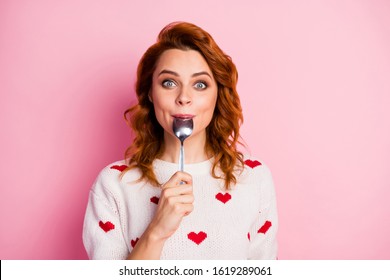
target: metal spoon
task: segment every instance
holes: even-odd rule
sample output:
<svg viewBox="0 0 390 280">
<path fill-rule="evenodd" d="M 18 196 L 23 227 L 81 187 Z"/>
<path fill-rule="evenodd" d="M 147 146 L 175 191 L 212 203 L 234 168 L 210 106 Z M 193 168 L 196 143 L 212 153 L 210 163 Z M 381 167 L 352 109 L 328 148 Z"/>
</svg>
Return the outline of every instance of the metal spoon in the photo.
<svg viewBox="0 0 390 280">
<path fill-rule="evenodd" d="M 184 148 L 183 144 L 184 140 L 192 134 L 193 128 L 193 119 L 174 118 L 173 123 L 173 131 L 176 137 L 180 140 L 181 144 L 180 151 L 179 163 L 179 167 L 180 171 L 184 171 Z"/>
</svg>

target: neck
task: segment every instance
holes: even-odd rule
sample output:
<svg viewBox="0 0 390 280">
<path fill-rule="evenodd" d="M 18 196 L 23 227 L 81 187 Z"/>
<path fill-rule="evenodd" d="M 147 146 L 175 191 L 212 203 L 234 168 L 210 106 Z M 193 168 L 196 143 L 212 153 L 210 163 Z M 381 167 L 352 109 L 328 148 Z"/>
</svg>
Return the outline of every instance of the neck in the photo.
<svg viewBox="0 0 390 280">
<path fill-rule="evenodd" d="M 185 140 L 184 141 L 184 150 L 185 152 L 184 163 L 187 164 L 202 162 L 208 160 L 211 156 L 207 154 L 206 147 L 206 133 L 196 135 L 192 135 Z M 164 138 L 164 144 L 162 156 L 159 158 L 162 160 L 174 163 L 179 163 L 180 147 L 181 145 L 180 140 L 170 134 L 165 133 Z"/>
</svg>

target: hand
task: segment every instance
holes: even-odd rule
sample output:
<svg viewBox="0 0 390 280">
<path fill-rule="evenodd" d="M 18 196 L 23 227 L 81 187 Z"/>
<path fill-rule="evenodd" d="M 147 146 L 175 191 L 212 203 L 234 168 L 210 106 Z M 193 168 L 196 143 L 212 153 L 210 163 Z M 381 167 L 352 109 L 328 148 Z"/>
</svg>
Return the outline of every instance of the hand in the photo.
<svg viewBox="0 0 390 280">
<path fill-rule="evenodd" d="M 153 234 L 157 239 L 166 240 L 177 230 L 182 220 L 182 218 L 192 212 L 194 198 L 193 194 L 192 177 L 190 174 L 178 171 L 163 185 L 156 213 L 149 226 L 148 231 L 153 233 Z"/>
</svg>

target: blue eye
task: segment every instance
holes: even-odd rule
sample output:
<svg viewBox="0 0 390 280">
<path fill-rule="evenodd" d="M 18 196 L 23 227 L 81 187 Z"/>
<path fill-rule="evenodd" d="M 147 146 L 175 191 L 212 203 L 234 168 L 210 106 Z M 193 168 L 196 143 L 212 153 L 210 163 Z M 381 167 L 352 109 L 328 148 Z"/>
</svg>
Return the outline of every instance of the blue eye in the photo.
<svg viewBox="0 0 390 280">
<path fill-rule="evenodd" d="M 207 84 L 205 82 L 201 81 L 199 83 L 198 81 L 195 85 L 195 88 L 201 90 L 205 89 L 207 88 Z"/>
<path fill-rule="evenodd" d="M 172 88 L 176 86 L 176 83 L 174 81 L 170 80 L 164 80 L 162 83 L 163 87 L 168 88 Z"/>
</svg>

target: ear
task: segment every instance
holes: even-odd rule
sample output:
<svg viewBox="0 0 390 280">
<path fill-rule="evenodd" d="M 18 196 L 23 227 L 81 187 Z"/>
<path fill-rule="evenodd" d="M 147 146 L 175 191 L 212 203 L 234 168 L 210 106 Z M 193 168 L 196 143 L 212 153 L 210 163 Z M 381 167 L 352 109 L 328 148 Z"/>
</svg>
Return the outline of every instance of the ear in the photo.
<svg viewBox="0 0 390 280">
<path fill-rule="evenodd" d="M 149 91 L 148 96 L 150 102 L 153 103 L 153 101 L 151 95 L 151 91 Z"/>
</svg>

